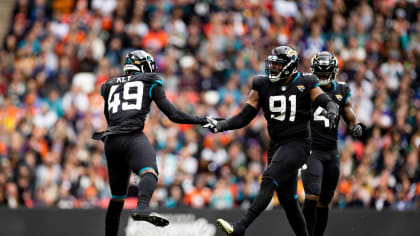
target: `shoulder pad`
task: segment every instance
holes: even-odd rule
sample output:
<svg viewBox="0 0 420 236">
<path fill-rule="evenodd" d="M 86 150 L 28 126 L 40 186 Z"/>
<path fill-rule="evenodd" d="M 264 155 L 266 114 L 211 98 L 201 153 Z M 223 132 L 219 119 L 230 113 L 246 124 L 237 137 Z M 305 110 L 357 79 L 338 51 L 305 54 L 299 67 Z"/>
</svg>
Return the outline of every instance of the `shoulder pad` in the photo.
<svg viewBox="0 0 420 236">
<path fill-rule="evenodd" d="M 302 73 L 300 77 L 300 79 L 301 79 L 306 82 L 314 82 L 318 83 L 318 77 L 315 75 L 311 73 Z"/>
<path fill-rule="evenodd" d="M 132 76 L 135 77 L 130 80 L 140 80 L 149 83 L 153 84 L 156 81 L 160 81 L 160 83 L 163 83 L 163 81 L 161 77 L 158 74 L 154 73 L 138 73 L 140 74 L 136 74 Z"/>
<path fill-rule="evenodd" d="M 266 76 L 264 75 L 256 75 L 258 76 L 254 76 L 253 81 L 252 79 L 251 89 L 256 90 L 258 90 L 263 84 L 266 79 Z"/>
<path fill-rule="evenodd" d="M 342 95 L 345 99 L 343 100 L 346 105 L 348 99 L 351 95 L 351 91 L 349 85 L 347 83 L 343 82 L 336 82 L 337 86 L 337 92 L 341 94 L 342 94 Z"/>
<path fill-rule="evenodd" d="M 337 82 L 337 86 L 343 88 L 345 90 L 350 90 L 350 88 L 348 84 L 344 82 Z"/>
<path fill-rule="evenodd" d="M 315 79 L 318 80 L 318 77 L 315 75 L 311 73 L 302 73 L 302 77 L 305 78 Z"/>
</svg>

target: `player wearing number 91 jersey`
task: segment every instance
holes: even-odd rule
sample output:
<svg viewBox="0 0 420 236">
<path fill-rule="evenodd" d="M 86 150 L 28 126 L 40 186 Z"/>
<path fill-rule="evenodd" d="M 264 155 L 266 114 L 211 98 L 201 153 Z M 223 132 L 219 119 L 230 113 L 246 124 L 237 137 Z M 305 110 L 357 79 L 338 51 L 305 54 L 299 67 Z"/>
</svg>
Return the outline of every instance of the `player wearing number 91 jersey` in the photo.
<svg viewBox="0 0 420 236">
<path fill-rule="evenodd" d="M 102 85 L 101 94 L 105 101 L 104 112 L 108 125 L 107 131 L 94 133 L 93 138 L 104 140 L 111 193 L 111 197 L 105 219 L 105 236 L 118 236 L 119 220 L 126 196 L 131 170 L 142 178 L 138 187 L 139 192 L 137 208 L 132 211 L 131 215 L 133 219 L 147 221 L 157 226 L 166 226 L 170 222 L 165 218 L 152 212 L 148 205 L 156 186 L 158 171 L 156 163 L 156 155 L 154 149 L 142 131 L 144 127 L 146 116 L 150 110 L 151 101 L 155 102 L 160 110 L 173 122 L 191 124 L 206 124 L 206 118 L 194 116 L 178 111 L 167 99 L 163 87 L 162 79 L 155 73 L 156 69 L 155 62 L 152 56 L 143 50 L 137 50 L 129 53 L 125 58 L 124 75 L 109 80 Z"/>
<path fill-rule="evenodd" d="M 268 156 L 269 164 L 264 171 L 258 195 L 244 216 L 233 225 L 222 219 L 218 219 L 217 223 L 220 229 L 229 235 L 244 235 L 246 229 L 267 206 L 271 200 L 275 190 L 283 206 L 290 224 L 296 235 L 301 236 L 308 236 L 304 218 L 296 198 L 298 169 L 306 162 L 310 149 L 310 129 L 311 107 L 312 101 L 315 101 L 327 110 L 328 116 L 334 127 L 335 120 L 338 113 L 337 105 L 319 88 L 319 83 L 315 76 L 301 73 L 297 71 L 298 63 L 298 53 L 289 46 L 280 46 L 273 49 L 266 61 L 266 76 L 256 76 L 253 80 L 247 103 L 239 114 L 226 120 L 217 121 L 208 116 L 208 123 L 204 126 L 215 132 L 236 129 L 246 126 L 257 114 L 261 107 L 268 124 L 267 128 L 271 139 Z"/>
<path fill-rule="evenodd" d="M 302 170 L 302 176 L 305 193 L 305 200 L 303 212 L 306 220 L 308 231 L 310 236 L 322 236 L 326 228 L 328 216 L 328 206 L 334 194 L 335 189 L 337 185 L 339 176 L 339 157 L 337 149 L 337 127 L 331 128 L 330 120 L 326 116 L 326 110 L 317 104 L 313 104 L 313 117 L 311 121 L 312 145 L 312 152 L 307 161 L 307 168 Z M 351 129 L 353 136 L 361 136 L 363 131 L 363 127 L 358 121 L 352 109 L 350 98 L 351 94 L 349 87 L 343 83 L 336 82 L 335 78 L 338 71 L 338 66 L 337 59 L 330 52 L 324 51 L 316 54 L 311 61 L 311 70 L 319 79 L 321 87 L 339 106 L 339 113 L 348 124 Z M 337 122 L 340 117 L 338 115 Z"/>
</svg>

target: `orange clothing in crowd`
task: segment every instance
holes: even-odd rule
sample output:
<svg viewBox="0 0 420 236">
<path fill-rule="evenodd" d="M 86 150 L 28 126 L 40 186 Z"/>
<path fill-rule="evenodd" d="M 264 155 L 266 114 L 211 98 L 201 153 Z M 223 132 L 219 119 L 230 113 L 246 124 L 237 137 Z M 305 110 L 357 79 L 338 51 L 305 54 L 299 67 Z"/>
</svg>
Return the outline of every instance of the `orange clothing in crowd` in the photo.
<svg viewBox="0 0 420 236">
<path fill-rule="evenodd" d="M 197 188 L 192 191 L 191 192 L 186 194 L 184 198 L 184 203 L 188 205 L 190 205 L 194 208 L 202 208 L 202 207 L 210 202 L 211 195 L 211 191 L 210 189 L 205 187 L 206 188 L 197 189 Z"/>
<path fill-rule="evenodd" d="M 141 44 L 143 48 L 152 48 L 160 50 L 161 49 L 167 45 L 168 41 L 168 37 L 167 33 L 163 30 L 158 30 L 160 31 L 150 31 L 146 34 L 142 40 Z"/>
</svg>

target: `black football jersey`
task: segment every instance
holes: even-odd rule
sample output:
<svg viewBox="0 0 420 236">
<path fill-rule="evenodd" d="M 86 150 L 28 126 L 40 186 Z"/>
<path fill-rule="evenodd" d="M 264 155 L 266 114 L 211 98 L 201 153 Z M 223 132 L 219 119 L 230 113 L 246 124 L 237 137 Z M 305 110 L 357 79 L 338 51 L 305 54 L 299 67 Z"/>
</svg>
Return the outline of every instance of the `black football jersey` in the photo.
<svg viewBox="0 0 420 236">
<path fill-rule="evenodd" d="M 125 75 L 111 79 L 104 83 L 101 88 L 101 94 L 105 100 L 104 113 L 108 123 L 108 127 L 103 136 L 114 134 L 130 133 L 137 131 L 142 131 L 144 127 L 146 117 L 150 110 L 150 105 L 152 101 L 152 94 L 151 92 L 154 86 L 163 86 L 162 80 L 156 73 L 141 73 L 133 75 Z"/>
<path fill-rule="evenodd" d="M 310 96 L 310 90 L 320 85 L 319 83 L 314 75 L 297 73 L 292 81 L 286 85 L 282 85 L 281 81 L 273 83 L 265 75 L 253 77 L 252 85 L 252 89 L 257 91 L 259 96 L 259 104 L 263 109 L 264 115 L 267 121 L 267 129 L 272 140 L 279 143 L 286 143 L 292 140 L 306 138 L 310 138 L 310 132 L 311 106 L 312 102 Z"/>
<path fill-rule="evenodd" d="M 326 116 L 326 110 L 318 105 L 314 103 L 313 106 L 313 116 L 311 120 L 312 146 L 313 149 L 329 150 L 337 148 L 337 128 L 333 129 L 330 129 L 330 124 L 329 120 Z M 338 118 L 343 114 L 344 108 L 351 94 L 349 86 L 344 83 L 332 81 L 332 85 L 333 85 L 330 91 L 323 91 L 333 99 L 333 101 L 339 105 L 339 114 Z"/>
</svg>

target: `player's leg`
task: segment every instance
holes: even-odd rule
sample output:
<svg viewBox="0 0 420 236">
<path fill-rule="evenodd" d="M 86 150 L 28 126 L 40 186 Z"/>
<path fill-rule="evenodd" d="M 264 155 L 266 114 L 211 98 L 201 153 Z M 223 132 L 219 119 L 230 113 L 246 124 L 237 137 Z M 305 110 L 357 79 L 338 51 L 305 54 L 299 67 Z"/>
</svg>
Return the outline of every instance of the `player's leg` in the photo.
<svg viewBox="0 0 420 236">
<path fill-rule="evenodd" d="M 117 236 L 119 227 L 120 216 L 123 208 L 130 176 L 130 170 L 128 166 L 127 162 L 124 161 L 124 151 L 122 147 L 124 147 L 121 142 L 121 136 L 114 137 L 107 137 L 105 143 L 105 151 L 107 162 L 108 173 L 111 192 L 111 197 L 106 214 L 105 221 L 105 236 Z"/>
<path fill-rule="evenodd" d="M 278 198 L 284 209 L 288 220 L 292 228 L 296 235 L 308 235 L 306 228 L 304 217 L 299 205 L 297 198 L 297 178 L 298 174 L 296 169 L 296 172 L 286 183 L 283 188 L 278 188 L 276 190 Z"/>
<path fill-rule="evenodd" d="M 339 177 L 339 160 L 337 151 L 331 151 L 329 159 L 324 165 L 324 171 L 322 180 L 322 184 L 320 197 L 316 209 L 316 216 L 317 220 L 314 227 L 314 231 L 313 236 L 322 236 L 326 228 L 328 220 L 329 205 L 334 195 L 335 190 L 337 186 Z"/>
<path fill-rule="evenodd" d="M 304 145 L 294 144 L 286 144 L 279 147 L 274 156 L 271 162 L 263 174 L 262 181 L 260 185 L 260 189 L 256 199 L 252 202 L 251 206 L 239 221 L 232 225 L 220 218 L 217 223 L 219 227 L 223 231 L 229 235 L 244 235 L 246 229 L 260 214 L 267 207 L 271 200 L 276 187 L 280 187 L 285 186 L 285 184 L 296 172 L 299 167 L 306 161 L 307 155 Z M 299 155 L 292 157 L 292 153 L 294 153 L 298 150 Z M 303 217 L 302 218 L 303 224 L 305 224 Z M 306 230 L 306 227 L 302 227 Z"/>
<path fill-rule="evenodd" d="M 128 157 L 128 161 L 130 169 L 141 177 L 138 187 L 139 194 L 138 195 L 138 203 L 136 209 L 133 210 L 131 214 L 134 220 L 142 220 L 147 221 L 157 226 L 165 226 L 169 224 L 169 221 L 165 218 L 152 211 L 149 206 L 149 203 L 157 184 L 158 178 L 158 173 L 156 161 L 156 154 L 154 149 L 145 135 L 142 133 L 140 134 L 136 134 L 132 136 L 132 140 L 130 144 L 130 149 Z"/>
<path fill-rule="evenodd" d="M 291 143 L 282 151 L 281 155 L 285 156 L 281 159 L 282 163 L 287 164 L 286 169 L 278 173 L 279 177 L 279 186 L 276 191 L 279 199 L 284 209 L 290 225 L 297 236 L 307 236 L 309 235 L 307 231 L 304 216 L 301 210 L 297 200 L 297 178 L 298 170 L 307 160 L 309 152 L 309 144 L 305 143 Z"/>
<path fill-rule="evenodd" d="M 250 207 L 240 220 L 233 225 L 226 221 L 222 219 L 217 219 L 217 224 L 220 229 L 228 235 L 236 236 L 240 236 L 245 234 L 246 229 L 260 214 L 267 207 L 271 200 L 276 186 L 275 182 L 272 178 L 268 177 L 263 177 L 261 182 L 259 191 L 256 198 L 252 203 Z"/>
<path fill-rule="evenodd" d="M 236 223 L 232 225 L 232 224 L 222 219 L 217 219 L 217 224 L 220 229 L 228 235 L 244 235 L 246 229 L 252 222 L 267 206 L 271 200 L 275 189 L 276 185 L 271 177 L 263 177 L 260 185 L 260 189 L 255 200 L 253 202 L 251 206 L 241 220 Z M 278 151 L 281 146 L 274 142 L 270 142 L 268 153 L 268 165 L 267 169 L 270 168 L 273 157 Z"/>
<path fill-rule="evenodd" d="M 322 153 L 316 150 L 313 150 L 311 155 L 310 155 L 306 164 L 306 169 L 302 170 L 302 179 L 305 192 L 305 200 L 303 209 L 303 213 L 305 217 L 306 222 L 309 235 L 313 235 L 313 230 L 316 220 L 316 212 L 315 214 L 316 207 L 319 197 L 321 191 L 321 187 L 323 171 L 323 165 L 321 161 L 321 157 Z"/>
</svg>

